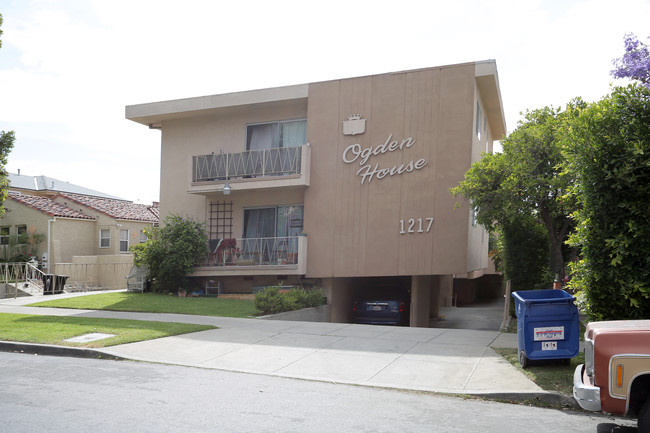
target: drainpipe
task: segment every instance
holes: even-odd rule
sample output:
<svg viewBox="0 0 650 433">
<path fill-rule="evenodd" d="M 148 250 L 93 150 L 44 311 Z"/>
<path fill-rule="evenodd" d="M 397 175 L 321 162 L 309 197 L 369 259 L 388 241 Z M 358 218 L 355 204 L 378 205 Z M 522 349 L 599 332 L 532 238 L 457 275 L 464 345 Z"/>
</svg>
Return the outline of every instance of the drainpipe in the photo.
<svg viewBox="0 0 650 433">
<path fill-rule="evenodd" d="M 51 224 L 52 222 L 56 222 L 56 218 L 55 218 L 48 220 L 48 224 L 47 243 L 47 274 L 52 273 L 50 272 L 51 256 Z"/>
</svg>

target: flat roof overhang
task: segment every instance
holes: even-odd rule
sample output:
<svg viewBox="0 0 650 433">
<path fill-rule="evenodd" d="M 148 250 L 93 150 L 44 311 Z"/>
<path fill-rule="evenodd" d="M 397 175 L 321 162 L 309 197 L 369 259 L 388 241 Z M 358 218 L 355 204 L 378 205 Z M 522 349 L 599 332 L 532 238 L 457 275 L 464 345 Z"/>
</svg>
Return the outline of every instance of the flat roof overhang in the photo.
<svg viewBox="0 0 650 433">
<path fill-rule="evenodd" d="M 507 133 L 507 131 L 502 101 L 496 64 L 494 60 L 476 62 L 475 77 L 478 91 L 483 99 L 484 109 L 491 129 L 494 135 L 493 140 L 501 140 Z"/>
<path fill-rule="evenodd" d="M 140 104 L 125 106 L 125 118 L 153 128 L 160 128 L 165 120 L 215 115 L 223 110 L 242 109 L 255 105 L 270 106 L 284 104 L 290 101 L 307 101 L 309 84 L 287 86 L 197 97 Z M 507 132 L 495 59 L 461 64 L 418 69 L 411 71 L 392 72 L 387 74 L 396 74 L 431 69 L 443 69 L 471 64 L 475 64 L 475 77 L 477 89 L 483 99 L 484 107 L 495 140 L 500 140 Z"/>
<path fill-rule="evenodd" d="M 217 113 L 222 110 L 237 107 L 247 107 L 253 105 L 269 105 L 280 104 L 295 100 L 307 100 L 309 84 L 289 86 L 206 96 L 125 106 L 125 118 L 153 128 L 159 128 L 163 121 L 174 119 L 202 116 Z"/>
</svg>

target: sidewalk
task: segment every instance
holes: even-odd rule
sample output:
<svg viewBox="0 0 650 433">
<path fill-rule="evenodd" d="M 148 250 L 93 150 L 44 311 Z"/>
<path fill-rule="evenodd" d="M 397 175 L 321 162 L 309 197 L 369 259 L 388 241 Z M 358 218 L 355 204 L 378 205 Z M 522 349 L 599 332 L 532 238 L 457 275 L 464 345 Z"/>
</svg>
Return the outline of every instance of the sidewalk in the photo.
<svg viewBox="0 0 650 433">
<path fill-rule="evenodd" d="M 517 334 L 503 334 L 497 331 L 437 328 L 417 328 L 312 322 L 298 322 L 168 314 L 119 312 L 28 307 L 23 304 L 39 301 L 34 298 L 24 300 L 0 300 L 0 313 L 10 313 L 168 321 L 215 325 L 217 329 L 104 348 L 99 350 L 103 354 L 135 360 L 330 382 L 434 392 L 476 395 L 497 395 L 505 398 L 529 396 L 557 400 L 557 394 L 545 392 L 492 350 L 492 347 L 517 347 Z"/>
</svg>

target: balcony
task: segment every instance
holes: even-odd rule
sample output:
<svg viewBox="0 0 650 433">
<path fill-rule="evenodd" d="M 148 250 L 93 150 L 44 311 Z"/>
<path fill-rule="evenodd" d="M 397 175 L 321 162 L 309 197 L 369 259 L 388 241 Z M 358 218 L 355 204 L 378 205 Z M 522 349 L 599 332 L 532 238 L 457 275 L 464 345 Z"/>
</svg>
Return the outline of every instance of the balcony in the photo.
<svg viewBox="0 0 650 433">
<path fill-rule="evenodd" d="M 192 160 L 191 179 L 189 193 L 204 194 L 222 191 L 227 182 L 232 191 L 256 189 L 265 189 L 309 186 L 309 173 L 311 149 L 309 143 L 301 146 L 254 150 L 237 153 L 222 153 L 193 156 Z"/>
<path fill-rule="evenodd" d="M 210 252 L 203 263 L 194 269 L 191 276 L 230 276 L 253 275 L 306 275 L 307 241 L 307 236 L 294 236 L 292 237 L 253 238 L 226 239 L 210 241 Z"/>
</svg>

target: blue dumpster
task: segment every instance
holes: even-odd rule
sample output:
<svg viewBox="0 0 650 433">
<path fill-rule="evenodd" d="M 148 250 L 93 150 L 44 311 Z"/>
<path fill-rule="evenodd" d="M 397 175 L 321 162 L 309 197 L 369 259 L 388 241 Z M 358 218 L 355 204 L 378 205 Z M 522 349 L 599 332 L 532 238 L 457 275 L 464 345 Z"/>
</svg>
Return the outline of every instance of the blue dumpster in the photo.
<svg viewBox="0 0 650 433">
<path fill-rule="evenodd" d="M 541 290 L 519 291 L 512 293 L 515 303 L 517 323 L 519 361 L 522 367 L 526 368 L 529 360 L 539 360 L 560 359 L 567 363 L 579 353 L 579 327 L 578 310 L 574 303 L 575 297 L 560 289 L 550 289 L 548 290 Z"/>
</svg>

